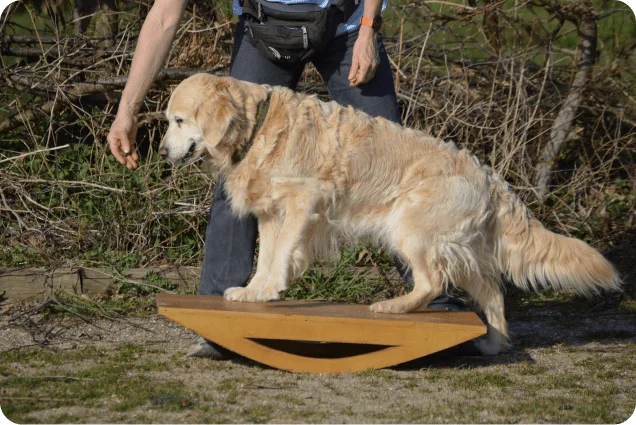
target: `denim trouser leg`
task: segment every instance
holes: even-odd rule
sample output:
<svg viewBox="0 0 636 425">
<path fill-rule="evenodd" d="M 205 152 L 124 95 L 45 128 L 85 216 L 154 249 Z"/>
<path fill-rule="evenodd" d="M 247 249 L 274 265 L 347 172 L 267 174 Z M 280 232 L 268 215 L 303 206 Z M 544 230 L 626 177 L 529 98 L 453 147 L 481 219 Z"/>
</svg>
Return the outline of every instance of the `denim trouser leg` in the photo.
<svg viewBox="0 0 636 425">
<path fill-rule="evenodd" d="M 205 254 L 199 291 L 199 295 L 222 295 L 226 288 L 233 286 L 240 286 L 247 282 L 251 274 L 257 234 L 257 220 L 251 215 L 242 219 L 237 219 L 233 215 L 224 189 L 224 177 L 219 174 L 217 181 L 205 237 Z"/>
</svg>

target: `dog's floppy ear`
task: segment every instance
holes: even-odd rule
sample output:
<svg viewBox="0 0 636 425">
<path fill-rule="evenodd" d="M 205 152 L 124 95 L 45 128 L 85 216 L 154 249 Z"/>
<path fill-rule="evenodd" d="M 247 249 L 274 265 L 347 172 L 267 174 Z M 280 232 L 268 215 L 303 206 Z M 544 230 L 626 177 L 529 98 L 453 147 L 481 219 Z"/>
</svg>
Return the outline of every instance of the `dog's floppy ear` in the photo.
<svg viewBox="0 0 636 425">
<path fill-rule="evenodd" d="M 245 121 L 244 110 L 241 106 L 240 98 L 235 97 L 237 93 L 232 93 L 231 82 L 220 79 L 215 79 L 202 87 L 203 94 L 201 103 L 196 107 L 194 118 L 201 129 L 203 138 L 211 159 L 221 170 L 229 167 L 232 163 L 232 155 L 245 136 Z"/>
<path fill-rule="evenodd" d="M 229 82 L 221 78 L 208 82 L 203 88 L 206 92 L 204 99 L 198 106 L 195 112 L 195 120 L 200 124 L 204 138 L 208 145 L 219 147 L 222 145 L 230 147 L 236 144 L 241 132 L 244 119 L 241 115 L 241 108 L 230 91 Z"/>
</svg>

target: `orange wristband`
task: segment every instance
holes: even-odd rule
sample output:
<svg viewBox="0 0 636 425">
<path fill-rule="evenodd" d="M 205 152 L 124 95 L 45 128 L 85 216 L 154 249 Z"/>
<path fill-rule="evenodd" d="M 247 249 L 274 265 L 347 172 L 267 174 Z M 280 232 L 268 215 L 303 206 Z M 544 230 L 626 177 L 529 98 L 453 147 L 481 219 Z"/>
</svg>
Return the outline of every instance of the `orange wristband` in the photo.
<svg viewBox="0 0 636 425">
<path fill-rule="evenodd" d="M 373 24 L 374 20 L 373 18 L 365 17 L 363 16 L 360 21 L 360 24 L 363 25 L 373 28 Z"/>
<path fill-rule="evenodd" d="M 366 26 L 371 27 L 376 33 L 380 31 L 382 24 L 382 17 L 378 15 L 374 18 L 365 17 L 363 16 L 360 21 L 360 24 Z"/>
</svg>

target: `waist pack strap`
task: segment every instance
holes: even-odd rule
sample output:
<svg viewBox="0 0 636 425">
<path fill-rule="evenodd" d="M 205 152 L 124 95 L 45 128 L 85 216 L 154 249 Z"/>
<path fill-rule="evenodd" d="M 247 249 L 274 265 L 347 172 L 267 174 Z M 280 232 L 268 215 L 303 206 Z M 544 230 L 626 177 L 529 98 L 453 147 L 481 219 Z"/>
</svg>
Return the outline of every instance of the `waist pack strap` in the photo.
<svg viewBox="0 0 636 425">
<path fill-rule="evenodd" d="M 276 2 L 272 2 L 265 0 L 239 0 L 244 14 L 248 14 L 260 21 L 265 21 L 269 14 L 264 10 L 269 9 L 280 20 L 279 16 L 287 13 L 300 15 L 305 14 L 310 15 L 316 13 L 325 12 L 325 9 L 315 4 L 309 3 L 302 3 L 288 4 Z M 339 24 L 347 21 L 360 5 L 360 0 L 334 0 L 330 6 L 339 10 L 342 14 L 342 20 Z"/>
<path fill-rule="evenodd" d="M 335 35 L 339 25 L 347 21 L 359 5 L 360 0 L 334 0 L 328 8 L 322 8 L 314 4 L 301 3 L 295 4 L 287 4 L 271 2 L 264 0 L 243 0 L 243 13 L 250 40 L 266 58 L 273 62 L 283 63 L 306 62 L 315 54 L 325 48 Z"/>
</svg>

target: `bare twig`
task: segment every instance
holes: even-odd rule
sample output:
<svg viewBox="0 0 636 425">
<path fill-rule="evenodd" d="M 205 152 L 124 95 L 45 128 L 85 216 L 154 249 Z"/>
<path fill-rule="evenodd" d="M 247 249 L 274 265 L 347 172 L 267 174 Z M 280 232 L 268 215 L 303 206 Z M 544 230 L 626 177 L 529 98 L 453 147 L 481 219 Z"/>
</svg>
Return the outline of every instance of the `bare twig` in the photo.
<svg viewBox="0 0 636 425">
<path fill-rule="evenodd" d="M 12 130 L 29 121 L 35 120 L 37 117 L 61 110 L 63 106 L 61 102 L 54 100 L 41 103 L 22 112 L 19 112 L 12 116 L 0 122 L 0 133 L 3 133 Z"/>
<path fill-rule="evenodd" d="M 1 163 L 9 161 L 18 160 L 28 156 L 40 153 L 58 150 L 67 148 L 71 145 L 66 144 L 66 145 L 43 149 L 38 150 L 26 153 L 13 157 L 0 160 L 0 164 Z"/>
<path fill-rule="evenodd" d="M 579 52 L 577 63 L 578 70 L 567 96 L 554 122 L 550 135 L 550 139 L 542 154 L 536 170 L 535 184 L 540 201 L 544 199 L 547 193 L 547 187 L 550 177 L 550 171 L 567 138 L 581 102 L 583 93 L 591 77 L 591 68 L 594 64 L 596 59 L 597 29 L 597 16 L 593 11 L 591 4 L 586 0 L 579 0 L 571 3 L 572 10 L 559 7 L 554 8 L 559 11 L 567 10 L 565 17 L 574 21 L 577 25 L 579 40 L 578 44 Z"/>
</svg>

